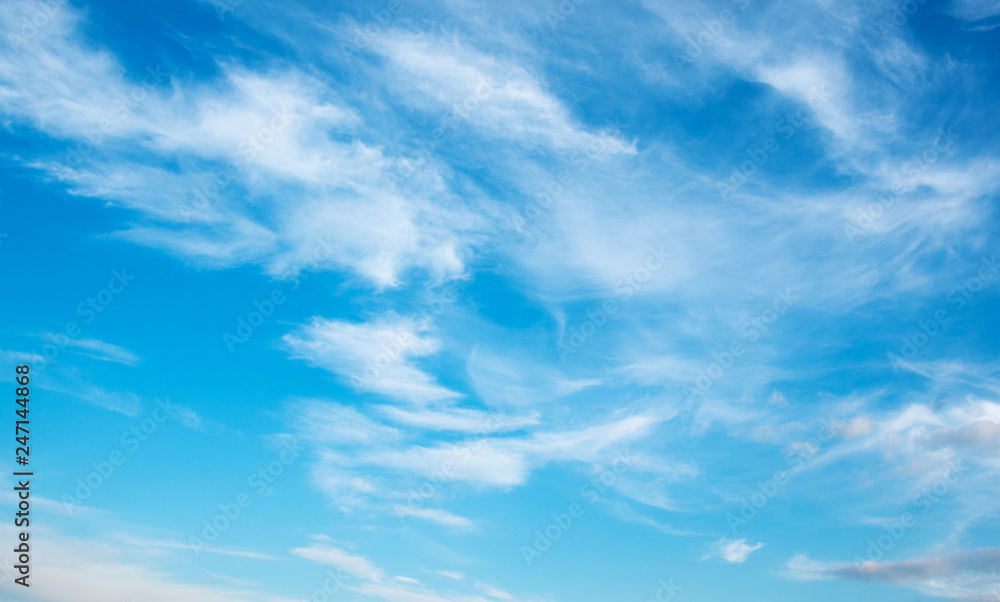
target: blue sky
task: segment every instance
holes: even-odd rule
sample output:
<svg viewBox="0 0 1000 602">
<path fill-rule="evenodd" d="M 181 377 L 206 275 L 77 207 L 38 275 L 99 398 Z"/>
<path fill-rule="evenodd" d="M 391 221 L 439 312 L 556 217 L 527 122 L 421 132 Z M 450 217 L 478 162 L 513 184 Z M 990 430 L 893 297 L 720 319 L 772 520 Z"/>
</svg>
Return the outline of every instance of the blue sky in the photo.
<svg viewBox="0 0 1000 602">
<path fill-rule="evenodd" d="M 33 368 L 34 568 L 31 589 L 12 585 L 12 557 L 2 567 L 4 600 L 523 602 L 689 600 L 996 600 L 1000 592 L 1000 402 L 997 198 L 1000 3 L 984 0 L 889 2 L 482 2 L 269 2 L 232 0 L 131 3 L 9 0 L 0 5 L 0 266 L 7 293 L 1 296 L 0 356 L 11 388 L 16 364 Z M 12 477 L 3 477 L 3 506 L 15 508 Z M 4 520 L 0 538 L 13 543 L 16 530 Z"/>
</svg>

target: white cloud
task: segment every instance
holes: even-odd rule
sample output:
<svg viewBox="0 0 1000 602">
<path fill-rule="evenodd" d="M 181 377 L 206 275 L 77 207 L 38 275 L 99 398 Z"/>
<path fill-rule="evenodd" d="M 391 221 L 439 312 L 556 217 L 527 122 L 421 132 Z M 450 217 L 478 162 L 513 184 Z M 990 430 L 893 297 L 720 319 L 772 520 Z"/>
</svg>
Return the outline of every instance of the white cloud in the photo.
<svg viewBox="0 0 1000 602">
<path fill-rule="evenodd" d="M 299 557 L 339 569 L 345 573 L 373 582 L 381 582 L 385 575 L 384 571 L 373 564 L 368 558 L 351 554 L 339 548 L 324 544 L 314 544 L 307 547 L 290 549 L 290 553 Z"/>
<path fill-rule="evenodd" d="M 760 543 L 751 545 L 746 543 L 746 539 L 733 540 L 721 539 L 713 545 L 713 550 L 701 558 L 704 560 L 714 558 L 720 558 L 730 563 L 742 563 L 746 561 L 750 554 L 762 548 L 766 544 Z"/>
<path fill-rule="evenodd" d="M 397 430 L 374 421 L 361 413 L 355 408 L 323 400 L 296 398 L 289 402 L 288 406 L 298 432 L 306 439 L 317 443 L 354 444 L 373 444 L 396 439 L 400 436 Z"/>
<path fill-rule="evenodd" d="M 592 462 L 600 459 L 611 450 L 648 436 L 661 419 L 648 415 L 636 415 L 583 428 L 543 432 L 521 438 L 504 438 L 486 437 L 465 443 L 443 443 L 434 447 L 414 446 L 407 448 L 370 451 L 359 461 L 365 463 L 420 474 L 442 473 L 442 479 L 449 481 L 464 481 L 485 486 L 504 487 L 524 484 L 533 469 L 555 462 Z"/>
<path fill-rule="evenodd" d="M 465 578 L 465 574 L 458 571 L 438 570 L 437 574 L 444 576 L 448 578 L 460 581 Z"/>
<path fill-rule="evenodd" d="M 868 435 L 872 430 L 872 424 L 869 418 L 862 415 L 851 420 L 845 427 L 843 431 L 843 436 L 847 438 L 853 438 Z"/>
<path fill-rule="evenodd" d="M 539 423 L 539 413 L 522 416 L 502 416 L 484 411 L 459 408 L 449 408 L 408 410 L 392 406 L 378 406 L 378 410 L 391 420 L 397 423 L 428 430 L 455 431 L 470 433 L 486 433 L 519 430 Z"/>
<path fill-rule="evenodd" d="M 851 105 L 851 80 L 841 60 L 826 56 L 796 58 L 794 62 L 773 66 L 760 67 L 756 72 L 760 80 L 812 111 L 823 125 L 850 146 L 856 146 L 864 142 L 862 136 L 871 134 L 870 123 L 866 124 Z"/>
<path fill-rule="evenodd" d="M 357 459 L 362 463 L 414 474 L 443 474 L 448 481 L 464 481 L 497 487 L 506 487 L 522 484 L 530 472 L 531 464 L 528 457 L 521 451 L 512 449 L 500 441 L 488 439 L 468 444 L 445 443 L 434 447 L 417 446 L 371 451 Z M 445 472 L 444 467 L 451 467 Z"/>
<path fill-rule="evenodd" d="M 476 228 L 476 219 L 445 191 L 426 187 L 423 178 L 409 179 L 401 190 L 392 189 L 383 174 L 394 159 L 359 139 L 360 118 L 329 86 L 296 70 L 279 69 L 251 72 L 237 65 L 220 64 L 221 79 L 201 85 L 175 79 L 155 65 L 132 75 L 108 52 L 98 48 L 83 35 L 84 14 L 64 4 L 26 50 L 0 57 L 0 110 L 86 153 L 82 159 L 73 152 L 26 162 L 65 182 L 73 194 L 99 198 L 135 210 L 144 219 L 120 235 L 215 268 L 257 262 L 274 276 L 291 277 L 303 268 L 350 270 L 380 287 L 398 285 L 401 274 L 413 268 L 425 269 L 440 279 L 463 272 L 464 230 Z M 32 1 L 5 2 L 2 22 L 14 28 L 41 6 Z M 177 164 L 175 170 L 158 167 L 166 162 Z"/>
<path fill-rule="evenodd" d="M 385 579 L 385 572 L 371 563 L 367 558 L 352 555 L 325 544 L 315 544 L 307 548 L 298 548 L 291 550 L 292 554 L 323 564 L 337 568 L 360 579 L 361 583 L 354 585 L 346 585 L 344 589 L 387 602 L 486 602 L 483 597 L 452 592 L 439 592 L 431 590 L 413 578 L 396 576 L 391 579 Z M 512 599 L 512 597 L 498 589 L 490 588 L 486 593 L 495 599 Z M 481 584 L 477 583 L 477 588 L 482 589 Z"/>
<path fill-rule="evenodd" d="M 89 357 L 103 361 L 119 363 L 129 366 L 134 366 L 138 364 L 140 360 L 139 356 L 126 348 L 95 339 L 67 339 L 64 346 L 82 350 L 80 353 Z M 50 338 L 58 336 L 50 333 L 46 333 Z"/>
<path fill-rule="evenodd" d="M 461 120 L 467 121 L 497 137 L 511 138 L 527 146 L 543 145 L 566 149 L 602 148 L 610 146 L 610 154 L 635 153 L 635 149 L 623 140 L 591 133 L 574 122 L 565 106 L 555 97 L 544 90 L 542 84 L 526 70 L 515 63 L 502 60 L 455 40 L 426 35 L 418 35 L 392 30 L 374 39 L 373 48 L 390 61 L 391 69 L 397 80 L 409 89 L 405 93 L 412 96 L 411 90 L 415 90 Z"/>
<path fill-rule="evenodd" d="M 55 532 L 41 530 L 32 532 L 33 547 L 31 588 L 25 588 L 13 583 L 13 566 L 0 567 L 0 572 L 10 572 L 0 583 L 0 594 L 6 598 L 57 602 L 65 600 L 67 591 L 73 592 L 73 599 L 82 602 L 98 602 L 139 599 L 160 602 L 187 600 L 194 602 L 291 602 L 292 598 L 284 598 L 256 591 L 216 587 L 192 583 L 186 583 L 175 576 L 148 566 L 142 551 L 164 547 L 161 543 L 140 541 L 112 542 L 71 538 Z M 7 541 L 17 539 L 14 527 L 1 526 L 0 533 Z"/>
<path fill-rule="evenodd" d="M 434 379 L 415 365 L 413 359 L 437 353 L 441 346 L 439 341 L 426 334 L 428 326 L 408 318 L 390 314 L 371 322 L 354 323 L 316 318 L 310 325 L 300 328 L 298 332 L 285 335 L 284 340 L 291 350 L 293 357 L 347 378 L 360 390 L 376 392 L 397 399 L 417 403 L 458 398 L 459 394 L 437 384 Z"/>
<path fill-rule="evenodd" d="M 466 368 L 477 396 L 489 405 L 499 407 L 537 405 L 544 404 L 602 384 L 601 379 L 568 377 L 558 366 L 554 366 L 538 351 L 545 341 L 530 340 L 507 349 L 490 349 L 480 346 L 473 349 L 468 357 Z M 505 338 L 510 336 L 506 333 L 498 336 Z M 520 334 L 517 338 L 523 338 L 525 334 Z"/>
<path fill-rule="evenodd" d="M 456 440 L 442 435 L 435 426 L 430 430 L 397 429 L 379 424 L 354 409 L 326 403 L 300 401 L 289 404 L 290 418 L 296 431 L 314 446 L 318 459 L 312 471 L 313 481 L 342 512 L 373 511 L 395 516 L 410 516 L 461 530 L 472 530 L 478 526 L 474 520 L 439 509 L 429 509 L 412 503 L 412 497 L 430 481 L 436 489 L 444 483 L 460 483 L 480 488 L 505 488 L 524 485 L 535 470 L 552 463 L 577 463 L 600 464 L 620 461 L 625 446 L 644 439 L 673 414 L 668 412 L 636 412 L 604 421 L 589 421 L 583 426 L 556 429 L 541 422 L 518 434 L 503 434 L 506 423 L 501 415 L 494 428 L 472 431 L 468 438 Z M 645 503 L 673 508 L 673 503 L 664 497 L 662 479 L 688 478 L 698 473 L 690 465 L 648 457 L 625 458 L 635 479 L 619 478 L 620 492 Z M 660 476 L 643 480 L 642 472 Z"/>
<path fill-rule="evenodd" d="M 422 519 L 448 527 L 467 531 L 476 529 L 476 523 L 470 519 L 440 509 L 430 508 L 413 508 L 401 505 L 396 505 L 395 510 L 396 516 L 407 517 L 413 517 Z"/>
<path fill-rule="evenodd" d="M 475 586 L 482 591 L 485 595 L 495 599 L 506 600 L 510 600 L 514 598 L 508 593 L 500 589 L 478 581 Z"/>
<path fill-rule="evenodd" d="M 996 0 L 951 0 L 951 13 L 956 17 L 962 20 L 974 23 L 988 19 L 1000 15 L 1000 3 Z"/>
</svg>

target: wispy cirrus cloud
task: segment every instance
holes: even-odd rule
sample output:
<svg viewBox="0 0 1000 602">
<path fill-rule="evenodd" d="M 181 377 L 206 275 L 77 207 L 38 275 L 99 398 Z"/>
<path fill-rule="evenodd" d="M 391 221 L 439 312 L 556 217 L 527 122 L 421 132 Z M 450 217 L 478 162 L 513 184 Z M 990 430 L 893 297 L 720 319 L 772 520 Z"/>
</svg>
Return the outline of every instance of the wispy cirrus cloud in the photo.
<svg viewBox="0 0 1000 602">
<path fill-rule="evenodd" d="M 459 398 L 460 394 L 437 384 L 432 377 L 415 364 L 415 359 L 437 353 L 441 348 L 440 341 L 427 333 L 429 326 L 407 318 L 391 314 L 367 323 L 352 323 L 318 318 L 298 332 L 286 335 L 284 339 L 294 358 L 303 360 L 346 378 L 359 389 L 379 393 L 401 401 L 420 403 Z"/>
<path fill-rule="evenodd" d="M 333 567 L 346 574 L 357 578 L 359 582 L 338 584 L 346 589 L 367 597 L 388 602 L 483 602 L 488 599 L 503 600 L 516 599 L 508 593 L 487 584 L 479 582 L 475 584 L 476 590 L 482 592 L 487 598 L 471 592 L 465 593 L 453 591 L 449 588 L 435 589 L 423 584 L 420 580 L 403 575 L 387 578 L 385 571 L 371 562 L 368 558 L 350 553 L 321 542 L 309 546 L 290 550 L 292 554 L 311 561 Z"/>
<path fill-rule="evenodd" d="M 376 582 L 381 582 L 385 577 L 384 571 L 373 564 L 368 558 L 351 554 L 341 549 L 320 542 L 307 547 L 291 549 L 290 554 L 336 568 L 346 573 L 365 580 Z"/>
<path fill-rule="evenodd" d="M 947 555 L 931 556 L 893 562 L 825 563 L 812 560 L 804 555 L 794 556 L 786 565 L 791 578 L 802 580 L 841 579 L 908 586 L 931 596 L 961 600 L 994 601 L 1000 589 L 1000 579 L 997 575 L 997 567 L 1000 563 L 1000 551 L 995 548 L 980 548 Z"/>
<path fill-rule="evenodd" d="M 448 527 L 460 530 L 475 530 L 476 526 L 475 522 L 468 518 L 451 513 L 440 509 L 432 508 L 413 508 L 401 505 L 397 505 L 394 510 L 397 516 L 404 517 L 413 517 L 428 521 Z"/>
<path fill-rule="evenodd" d="M 67 339 L 65 346 L 78 350 L 78 353 L 102 361 L 106 361 L 118 363 L 133 367 L 139 363 L 141 358 L 133 352 L 123 347 L 95 339 Z M 51 338 L 56 336 L 50 332 L 45 335 Z"/>
<path fill-rule="evenodd" d="M 702 557 L 702 561 L 712 558 L 719 558 L 727 562 L 737 564 L 745 562 L 752 553 L 764 547 L 765 543 L 748 544 L 746 539 L 732 540 L 722 539 L 714 544 L 712 551 Z"/>
</svg>

